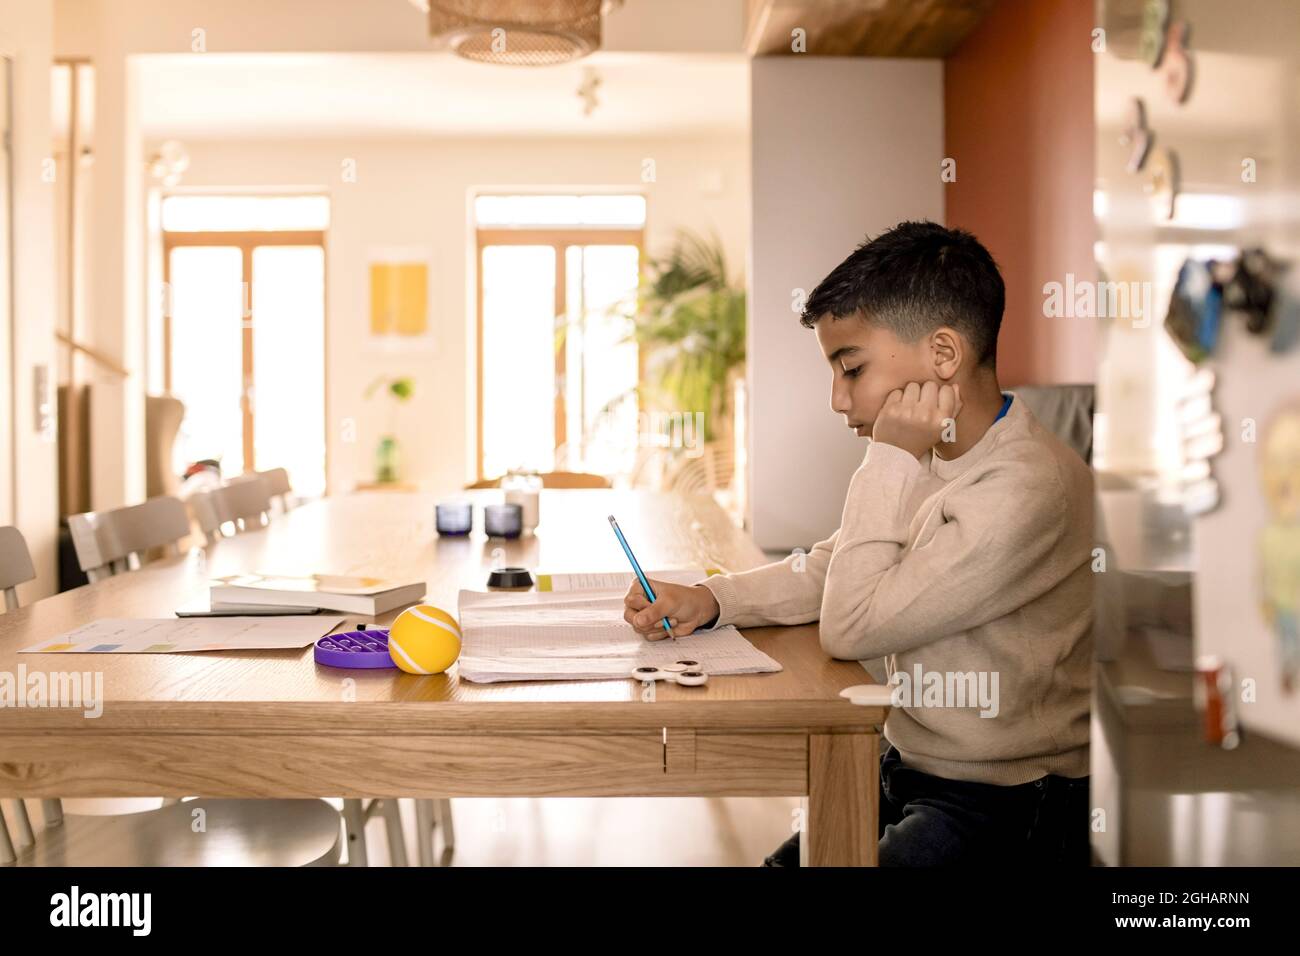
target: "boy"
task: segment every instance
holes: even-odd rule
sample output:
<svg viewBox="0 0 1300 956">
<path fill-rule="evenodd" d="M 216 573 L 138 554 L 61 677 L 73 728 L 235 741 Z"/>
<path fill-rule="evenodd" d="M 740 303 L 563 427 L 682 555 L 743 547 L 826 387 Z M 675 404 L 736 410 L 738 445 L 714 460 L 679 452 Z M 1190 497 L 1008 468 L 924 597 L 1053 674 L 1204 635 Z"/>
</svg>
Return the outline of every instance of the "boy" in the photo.
<svg viewBox="0 0 1300 956">
<path fill-rule="evenodd" d="M 820 645 L 835 659 L 884 660 L 895 701 L 884 727 L 889 744 L 881 760 L 879 862 L 883 865 L 1026 862 L 1087 864 L 1093 528 L 1091 471 L 1077 455 L 1038 423 L 1023 402 L 1001 392 L 995 369 L 997 335 L 1004 307 L 1005 287 L 991 255 L 971 234 L 926 222 L 906 222 L 862 245 L 815 288 L 799 321 L 813 330 L 832 371 L 830 405 L 857 436 L 871 439 L 849 486 L 840 528 L 796 563 L 798 556 L 744 572 L 716 576 L 693 586 L 654 584 L 658 599 L 650 605 L 637 584 L 626 595 L 625 619 L 650 640 L 666 636 L 659 622 L 666 615 L 678 636 L 716 625 L 756 626 L 820 621 Z M 798 834 L 766 859 L 765 865 L 798 866 Z"/>
</svg>

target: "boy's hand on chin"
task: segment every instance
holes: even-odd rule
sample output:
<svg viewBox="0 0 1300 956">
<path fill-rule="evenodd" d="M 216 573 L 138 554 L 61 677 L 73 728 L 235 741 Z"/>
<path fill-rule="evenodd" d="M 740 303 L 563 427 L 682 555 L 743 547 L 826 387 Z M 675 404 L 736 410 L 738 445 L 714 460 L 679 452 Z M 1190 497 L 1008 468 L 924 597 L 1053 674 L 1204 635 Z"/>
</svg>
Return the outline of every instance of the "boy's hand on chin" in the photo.
<svg viewBox="0 0 1300 956">
<path fill-rule="evenodd" d="M 940 441 L 949 420 L 955 420 L 962 407 L 958 385 L 940 385 L 933 382 L 921 384 L 913 382 L 890 393 L 875 421 L 872 433 L 873 440 L 901 448 L 919 459 Z"/>
</svg>

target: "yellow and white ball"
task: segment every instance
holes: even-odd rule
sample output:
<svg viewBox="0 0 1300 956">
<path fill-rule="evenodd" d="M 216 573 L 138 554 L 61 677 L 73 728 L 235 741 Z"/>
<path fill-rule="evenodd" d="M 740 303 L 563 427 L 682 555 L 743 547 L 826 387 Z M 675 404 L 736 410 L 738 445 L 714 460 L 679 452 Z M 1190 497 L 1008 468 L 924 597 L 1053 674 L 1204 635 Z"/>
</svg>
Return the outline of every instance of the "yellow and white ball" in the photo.
<svg viewBox="0 0 1300 956">
<path fill-rule="evenodd" d="M 456 661 L 460 653 L 462 636 L 460 626 L 454 617 L 443 609 L 430 605 L 417 605 L 404 610 L 391 626 L 388 641 L 390 657 L 399 668 L 408 673 L 423 675 L 442 673 Z"/>
</svg>

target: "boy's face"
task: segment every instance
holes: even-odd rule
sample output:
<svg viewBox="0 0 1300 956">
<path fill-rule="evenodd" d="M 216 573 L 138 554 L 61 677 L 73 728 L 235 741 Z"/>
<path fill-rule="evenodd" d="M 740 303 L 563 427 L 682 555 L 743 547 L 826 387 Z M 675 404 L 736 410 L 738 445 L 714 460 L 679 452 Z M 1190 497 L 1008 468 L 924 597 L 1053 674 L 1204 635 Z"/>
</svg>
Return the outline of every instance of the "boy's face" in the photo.
<svg viewBox="0 0 1300 956">
<path fill-rule="evenodd" d="M 890 329 L 872 324 L 856 316 L 849 316 L 837 319 L 827 315 L 818 320 L 814 327 L 819 344 L 832 369 L 831 410 L 844 417 L 846 423 L 861 437 L 869 437 L 880 409 L 891 392 L 913 382 L 938 381 L 927 335 L 912 344 L 899 339 Z"/>
</svg>

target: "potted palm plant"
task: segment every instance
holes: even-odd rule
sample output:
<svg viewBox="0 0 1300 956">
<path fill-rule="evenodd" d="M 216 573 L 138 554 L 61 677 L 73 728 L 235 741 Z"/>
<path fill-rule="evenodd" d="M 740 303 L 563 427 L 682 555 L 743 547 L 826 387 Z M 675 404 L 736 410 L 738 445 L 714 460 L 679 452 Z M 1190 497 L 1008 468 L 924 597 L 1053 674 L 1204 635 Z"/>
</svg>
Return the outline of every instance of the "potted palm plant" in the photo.
<svg viewBox="0 0 1300 956">
<path fill-rule="evenodd" d="M 646 357 L 641 399 L 645 408 L 690 414 L 703 412 L 703 442 L 731 442 L 733 432 L 732 397 L 736 378 L 743 374 L 745 355 L 746 297 L 743 287 L 729 276 L 724 249 L 716 236 L 704 237 L 683 229 L 666 254 L 648 259 L 639 289 L 632 334 Z"/>
</svg>

